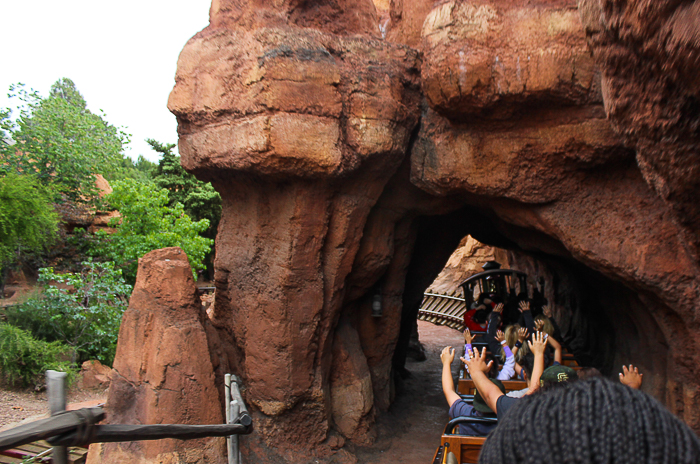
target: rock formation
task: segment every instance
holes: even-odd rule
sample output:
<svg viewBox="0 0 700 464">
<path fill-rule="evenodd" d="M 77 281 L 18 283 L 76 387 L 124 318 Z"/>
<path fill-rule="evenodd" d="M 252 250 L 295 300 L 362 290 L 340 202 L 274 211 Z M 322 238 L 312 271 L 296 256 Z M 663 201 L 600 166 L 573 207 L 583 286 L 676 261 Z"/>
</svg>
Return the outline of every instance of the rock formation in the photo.
<svg viewBox="0 0 700 464">
<path fill-rule="evenodd" d="M 503 269 L 510 268 L 507 253 L 505 250 L 488 246 L 479 242 L 470 236 L 466 236 L 461 241 L 446 263 L 444 268 L 427 289 L 428 292 L 434 292 L 444 294 L 450 294 L 454 292 L 461 296 L 462 290 L 458 285 L 469 277 L 475 274 L 483 271 L 482 267 L 486 262 L 494 260 L 500 263 Z M 534 281 L 529 284 L 535 285 Z M 535 272 L 531 275 L 538 275 Z"/>
<path fill-rule="evenodd" d="M 179 248 L 167 248 L 151 252 L 140 259 L 136 284 L 122 321 L 106 406 L 108 424 L 224 424 L 219 391 L 215 382 L 214 368 L 210 356 L 210 339 L 206 333 L 206 319 L 197 296 L 191 268 L 184 252 Z M 224 438 L 209 438 L 188 441 L 166 440 L 100 444 L 91 444 L 88 462 L 111 463 L 139 463 L 162 462 L 180 463 L 225 462 Z"/>
<path fill-rule="evenodd" d="M 696 200 L 700 183 L 700 110 L 698 104 L 700 89 L 696 71 L 700 63 L 700 3 L 696 1 L 681 2 L 670 0 L 639 0 L 632 2 L 616 0 L 579 0 L 580 11 L 591 49 L 601 70 L 606 113 L 628 145 L 635 149 L 638 166 L 646 181 L 673 211 L 676 220 L 683 230 L 685 242 L 696 259 L 700 258 L 700 206 Z"/>
<path fill-rule="evenodd" d="M 223 213 L 216 242 L 216 303 L 210 310 L 210 355 L 217 377 L 230 370 L 243 378 L 257 430 L 243 445 L 247 457 L 262 462 L 349 459 L 343 443 L 372 443 L 374 419 L 392 404 L 394 372 L 400 372 L 421 296 L 465 235 L 508 250 L 510 265 L 547 278 L 548 297 L 555 306 L 569 345 L 584 359 L 608 372 L 623 362 L 639 364 L 646 375 L 644 388 L 700 432 L 700 382 L 696 377 L 698 276 L 695 136 L 697 87 L 689 63 L 697 59 L 695 2 L 587 0 L 515 1 L 387 1 L 213 0 L 210 26 L 192 38 L 183 50 L 169 107 L 178 119 L 183 167 L 211 183 L 222 195 Z M 372 301 L 381 302 L 381 317 L 372 317 Z M 202 340 L 197 356 L 206 358 L 207 346 Z"/>
</svg>

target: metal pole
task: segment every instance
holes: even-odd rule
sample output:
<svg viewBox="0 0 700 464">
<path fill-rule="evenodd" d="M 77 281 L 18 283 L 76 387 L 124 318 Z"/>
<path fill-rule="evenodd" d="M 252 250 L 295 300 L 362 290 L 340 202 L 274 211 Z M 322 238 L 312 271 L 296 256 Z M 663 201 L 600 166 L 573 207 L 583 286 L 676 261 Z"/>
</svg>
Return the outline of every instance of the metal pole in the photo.
<svg viewBox="0 0 700 464">
<path fill-rule="evenodd" d="M 226 424 L 231 424 L 232 417 L 230 409 L 231 395 L 231 374 L 225 374 L 225 408 Z M 226 437 L 227 447 L 227 454 L 228 464 L 234 464 L 233 443 L 232 436 Z"/>
<path fill-rule="evenodd" d="M 46 375 L 48 399 L 51 415 L 53 415 L 66 410 L 66 402 L 65 381 L 66 373 L 51 370 L 47 370 Z M 68 464 L 68 457 L 67 448 L 64 446 L 57 446 L 53 448 L 53 460 L 54 464 Z"/>
<path fill-rule="evenodd" d="M 231 417 L 231 421 L 241 418 L 241 422 L 250 424 L 251 418 L 249 417 L 247 408 L 244 401 L 243 401 L 239 386 L 239 381 L 238 376 L 232 375 L 231 380 L 231 393 L 232 403 L 236 403 L 235 415 L 232 410 Z M 237 456 L 237 464 L 242 464 L 242 460 L 240 446 L 240 437 L 236 434 L 232 439 L 236 451 L 235 456 Z M 245 413 L 245 417 L 241 416 Z"/>
<path fill-rule="evenodd" d="M 233 464 L 241 464 L 241 457 L 240 455 L 238 435 L 230 436 L 229 439 L 232 443 L 230 450 L 230 454 L 233 458 Z M 238 401 L 235 400 L 230 402 L 230 408 L 229 406 L 230 413 L 230 417 L 234 418 L 238 418 L 239 412 L 240 410 Z"/>
</svg>

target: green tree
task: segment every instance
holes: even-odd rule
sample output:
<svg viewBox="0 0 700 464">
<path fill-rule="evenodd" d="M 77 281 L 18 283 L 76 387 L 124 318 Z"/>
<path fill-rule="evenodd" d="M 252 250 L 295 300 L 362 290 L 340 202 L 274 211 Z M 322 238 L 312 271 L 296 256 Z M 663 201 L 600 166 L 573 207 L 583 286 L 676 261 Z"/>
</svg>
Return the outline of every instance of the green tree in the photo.
<svg viewBox="0 0 700 464">
<path fill-rule="evenodd" d="M 118 334 L 123 312 L 127 308 L 131 287 L 125 281 L 120 270 L 116 269 L 113 262 L 98 263 L 89 261 L 83 263 L 80 273 L 56 273 L 53 268 L 39 269 L 39 281 L 43 286 L 43 291 L 23 304 L 6 309 L 8 323 L 31 332 L 34 337 L 50 342 L 58 341 L 72 347 L 74 351 L 74 362 L 80 362 L 91 359 L 97 359 L 104 364 L 111 365 L 115 354 Z"/>
<path fill-rule="evenodd" d="M 125 157 L 120 164 L 120 169 L 118 175 L 108 179 L 111 182 L 117 180 L 122 180 L 127 178 L 143 182 L 153 182 L 153 176 L 157 166 L 156 164 L 146 159 L 143 155 L 140 155 L 135 163 L 130 157 Z"/>
<path fill-rule="evenodd" d="M 7 272 L 12 264 L 20 263 L 26 255 L 41 252 L 55 240 L 58 222 L 57 215 L 50 201 L 50 196 L 31 175 L 21 175 L 10 173 L 0 179 L 0 290 L 4 285 L 5 277 Z"/>
<path fill-rule="evenodd" d="M 154 174 L 154 181 L 159 187 L 167 189 L 169 193 L 169 205 L 173 206 L 177 203 L 182 204 L 186 213 L 195 220 L 208 219 L 209 227 L 203 235 L 209 238 L 215 238 L 216 232 L 221 215 L 221 197 L 214 189 L 210 183 L 200 181 L 193 175 L 184 170 L 180 162 L 180 157 L 174 154 L 172 150 L 176 144 L 164 144 L 152 139 L 145 140 L 156 152 L 160 153 L 161 158 Z"/>
<path fill-rule="evenodd" d="M 104 198 L 110 207 L 119 211 L 121 217 L 112 221 L 112 226 L 116 228 L 116 232 L 112 234 L 100 233 L 104 241 L 100 255 L 114 261 L 124 270 L 124 274 L 128 281 L 134 282 L 139 258 L 153 250 L 168 247 L 177 246 L 183 249 L 187 255 L 196 277 L 196 271 L 205 268 L 203 262 L 214 241 L 199 235 L 209 227 L 209 222 L 206 218 L 195 222 L 185 213 L 183 205 L 179 203 L 169 206 L 168 190 L 159 188 L 152 183 L 143 183 L 128 179 L 114 183 L 112 193 Z"/>
<path fill-rule="evenodd" d="M 22 84 L 10 87 L 12 95 L 20 100 L 19 115 L 15 122 L 10 119 L 7 109 L 0 117 L 5 143 L 0 145 L 1 163 L 5 170 L 11 169 L 19 173 L 30 173 L 36 175 L 42 184 L 53 187 L 54 192 L 76 202 L 90 202 L 97 199 L 98 192 L 94 180 L 94 174 L 101 173 L 108 179 L 118 174 L 123 156 L 123 145 L 129 141 L 128 134 L 106 122 L 103 113 L 97 115 L 89 111 L 84 99 L 70 79 L 64 78 L 57 81 L 51 88 L 50 95 L 43 99 L 34 91 L 27 91 Z"/>
</svg>

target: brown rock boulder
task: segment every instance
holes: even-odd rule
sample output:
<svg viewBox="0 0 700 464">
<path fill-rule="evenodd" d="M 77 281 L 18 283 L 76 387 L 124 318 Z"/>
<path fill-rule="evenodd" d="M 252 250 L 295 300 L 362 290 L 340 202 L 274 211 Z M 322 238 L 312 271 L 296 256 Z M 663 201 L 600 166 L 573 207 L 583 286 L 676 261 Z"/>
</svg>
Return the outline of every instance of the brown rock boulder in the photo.
<svg viewBox="0 0 700 464">
<path fill-rule="evenodd" d="M 82 389 L 105 389 L 109 387 L 110 383 L 110 378 L 112 369 L 103 365 L 98 360 L 93 360 L 89 361 L 86 361 L 82 364 L 79 379 L 80 377 L 80 384 Z"/>
<path fill-rule="evenodd" d="M 151 252 L 140 259 L 136 284 L 122 322 L 106 408 L 108 424 L 220 424 L 224 422 L 206 335 L 203 325 L 204 315 L 197 297 L 191 268 L 184 252 L 179 248 L 167 248 Z M 164 462 L 174 463 L 225 462 L 225 446 L 223 437 L 187 441 L 165 440 L 90 445 L 89 462 L 114 463 L 130 462 L 139 463 Z"/>
</svg>

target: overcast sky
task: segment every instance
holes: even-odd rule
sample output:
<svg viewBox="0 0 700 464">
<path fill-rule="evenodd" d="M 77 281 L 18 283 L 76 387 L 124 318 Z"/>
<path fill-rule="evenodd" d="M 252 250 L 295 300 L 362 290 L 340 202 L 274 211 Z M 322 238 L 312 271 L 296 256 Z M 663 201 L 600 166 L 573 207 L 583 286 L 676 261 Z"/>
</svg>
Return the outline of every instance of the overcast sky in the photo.
<svg viewBox="0 0 700 464">
<path fill-rule="evenodd" d="M 158 157 L 145 142 L 146 137 L 165 143 L 177 143 L 176 119 L 167 109 L 167 98 L 173 87 L 178 56 L 188 39 L 207 26 L 211 0 L 124 0 L 117 1 L 90 0 L 0 0 L 0 41 L 2 48 L 0 55 L 0 107 L 10 106 L 6 94 L 10 84 L 21 82 L 47 97 L 51 85 L 60 78 L 67 77 L 73 80 L 92 111 L 105 110 L 107 121 L 113 125 L 124 127 L 126 132 L 132 134 L 131 143 L 125 153 L 135 159 L 141 154 L 155 162 Z"/>
</svg>

